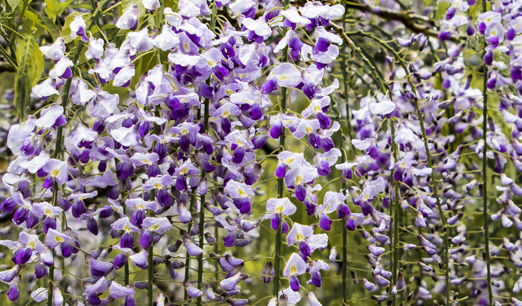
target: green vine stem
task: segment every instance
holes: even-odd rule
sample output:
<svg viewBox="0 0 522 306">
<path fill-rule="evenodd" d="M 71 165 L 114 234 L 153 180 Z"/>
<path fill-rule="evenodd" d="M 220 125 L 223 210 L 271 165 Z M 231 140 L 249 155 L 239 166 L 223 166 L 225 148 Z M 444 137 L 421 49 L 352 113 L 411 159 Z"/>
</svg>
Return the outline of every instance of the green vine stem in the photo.
<svg viewBox="0 0 522 306">
<path fill-rule="evenodd" d="M 346 52 L 342 52 L 342 57 L 341 66 L 344 83 L 343 89 L 344 91 L 345 107 L 346 111 L 347 131 L 351 144 L 351 139 L 353 139 L 352 129 L 351 124 L 350 107 L 348 101 L 348 78 L 347 73 L 346 58 L 347 60 Z M 343 31 L 346 27 L 346 18 L 347 12 L 345 9 L 345 13 L 343 17 L 342 25 Z M 345 5 L 347 0 L 343 0 L 343 5 Z M 345 44 L 346 46 L 346 41 Z"/>
<path fill-rule="evenodd" d="M 147 258 L 148 266 L 148 274 L 147 272 L 148 277 L 147 282 L 147 289 L 148 305 L 151 306 L 153 305 L 153 286 L 154 276 L 153 245 L 154 243 L 152 242 L 147 250 L 148 254 Z M 156 191 L 152 189 L 151 194 L 151 199 L 155 198 Z M 153 128 L 157 129 L 157 125 Z M 128 277 L 128 275 L 125 276 Z"/>
<path fill-rule="evenodd" d="M 275 243 L 274 266 L 274 279 L 273 294 L 277 299 L 280 286 L 280 277 L 281 271 L 280 264 L 282 237 L 282 227 L 283 221 L 281 221 L 277 230 L 276 234 Z M 287 88 L 283 87 L 281 90 L 281 99 L 280 104 L 281 112 L 285 112 L 287 108 L 286 101 L 287 103 Z M 278 178 L 278 197 L 281 198 L 283 197 L 285 187 L 283 178 Z M 280 137 L 280 151 L 284 151 L 285 147 L 285 132 L 283 129 L 283 133 Z M 282 57 L 282 61 L 286 61 L 288 54 L 288 47 L 285 47 L 283 51 Z M 287 7 L 289 3 L 289 0 L 283 0 L 283 6 Z"/>
<path fill-rule="evenodd" d="M 151 306 L 153 305 L 153 283 L 154 271 L 153 250 L 153 244 L 152 242 L 148 249 L 148 259 L 147 257 L 148 263 L 148 284 L 147 282 L 148 288 L 148 305 Z"/>
<path fill-rule="evenodd" d="M 342 73 L 344 82 L 343 87 L 346 115 L 347 132 L 352 151 L 353 152 L 354 148 L 351 141 L 353 138 L 351 123 L 351 114 L 348 99 L 348 80 L 346 60 L 347 60 L 346 52 L 342 52 L 341 65 Z M 342 223 L 342 263 L 341 269 L 342 285 L 342 291 L 343 303 L 349 299 L 347 284 L 347 271 L 348 267 L 347 248 L 347 240 L 346 219 L 344 219 Z M 341 148 L 344 148 L 344 136 L 340 130 L 339 140 Z M 347 9 L 345 11 L 342 22 L 343 31 L 346 27 Z M 346 182 L 342 179 L 342 192 L 346 195 Z M 342 162 L 345 162 L 348 158 L 347 153 L 343 150 L 342 158 Z M 338 100 L 337 106 L 338 112 L 338 121 L 340 121 L 340 104 Z M 343 6 L 346 6 L 346 0 L 343 0 Z M 346 41 L 345 46 L 346 48 Z"/>
<path fill-rule="evenodd" d="M 201 195 L 200 200 L 201 198 L 201 203 L 200 208 L 198 225 L 199 235 L 199 247 L 203 249 L 204 241 L 204 209 L 203 205 L 205 201 L 205 195 Z M 203 253 L 201 253 L 198 257 L 198 272 L 197 285 L 199 290 L 202 290 L 203 270 Z M 198 297 L 197 301 L 197 305 L 201 305 L 202 301 L 201 297 Z"/>
<path fill-rule="evenodd" d="M 184 283 L 188 282 L 189 281 L 190 273 L 190 256 L 187 250 L 186 255 L 185 264 L 185 268 Z M 192 216 L 194 215 L 195 203 L 196 199 L 195 190 L 193 190 L 191 195 L 190 202 L 190 209 L 189 207 Z M 187 227 L 187 233 L 191 234 L 190 233 L 190 231 L 192 227 L 192 219 L 188 222 Z M 185 289 L 184 300 L 185 298 L 185 302 L 189 297 L 187 290 L 188 289 Z"/>
<path fill-rule="evenodd" d="M 392 171 L 391 176 L 391 183 L 393 184 L 393 188 L 394 192 L 392 209 L 393 217 L 393 241 L 392 239 L 393 246 L 392 259 L 393 257 L 392 274 L 392 289 L 397 283 L 398 275 L 399 255 L 398 257 L 399 243 L 399 189 L 398 182 L 394 179 Z M 392 117 L 390 121 L 391 131 L 391 140 L 392 152 L 395 162 L 397 161 L 397 146 L 395 140 L 395 125 Z M 396 305 L 397 299 L 396 294 L 394 294 L 392 299 L 393 305 Z"/>
<path fill-rule="evenodd" d="M 219 241 L 218 237 L 219 233 L 219 229 L 216 221 L 216 225 L 214 227 L 214 236 L 216 240 L 215 244 L 214 245 L 214 252 L 215 254 L 219 254 Z M 219 263 L 217 259 L 214 262 L 215 276 L 215 280 L 217 284 L 219 280 Z"/>
<path fill-rule="evenodd" d="M 482 139 L 484 143 L 482 154 L 482 169 L 483 187 L 482 191 L 483 207 L 483 225 L 484 233 L 485 255 L 487 274 L 487 284 L 489 305 L 493 305 L 493 296 L 491 284 L 490 256 L 489 245 L 488 209 L 488 201 L 487 178 L 488 175 L 487 170 L 487 133 L 488 129 L 487 125 L 488 119 L 488 106 L 487 85 L 488 65 L 484 63 L 483 80 L 483 89 L 482 93 L 483 99 L 483 108 Z M 487 12 L 487 4 L 486 0 L 482 0 L 483 12 Z M 486 56 L 486 40 L 484 37 L 483 42 L 483 55 Z"/>
<path fill-rule="evenodd" d="M 128 258 L 124 266 L 124 282 L 125 286 L 129 285 L 130 278 Z M 123 206 L 124 212 L 125 214 L 125 206 Z"/>
<path fill-rule="evenodd" d="M 153 290 L 155 268 L 154 261 L 154 242 L 152 242 L 147 250 L 148 274 L 147 289 L 148 305 L 153 306 L 154 301 L 153 296 L 154 288 Z M 156 190 L 153 189 L 151 192 L 151 199 L 155 199 L 156 195 Z M 154 124 L 154 132 L 156 135 L 159 131 L 159 128 L 157 124 Z M 159 117 L 160 110 L 158 106 L 156 106 L 155 111 L 155 115 Z M 153 142 L 152 147 L 154 147 L 157 143 Z M 125 276 L 128 277 L 128 275 Z"/>
<path fill-rule="evenodd" d="M 124 266 L 124 283 L 126 287 L 129 283 L 130 279 L 129 267 L 129 263 L 128 260 L 127 260 Z M 126 206 L 124 202 L 125 201 L 122 201 L 121 206 L 122 206 L 123 214 L 126 214 Z M 122 191 L 120 195 L 121 195 L 122 199 L 126 198 L 125 197 L 125 195 L 123 191 Z M 119 160 L 117 159 L 115 159 L 115 166 L 117 166 L 119 162 Z"/>
<path fill-rule="evenodd" d="M 274 280 L 273 295 L 277 297 L 279 291 L 280 275 L 280 256 L 281 250 L 282 228 L 282 221 L 278 228 L 276 233 L 274 261 Z M 283 178 L 278 178 L 278 197 L 282 199 L 284 192 L 284 182 Z M 286 110 L 286 104 L 287 92 L 286 88 L 282 88 L 281 107 L 282 110 Z M 280 151 L 284 151 L 285 143 L 285 136 L 284 131 L 280 138 Z M 284 57 L 286 58 L 286 52 L 283 52 Z"/>
</svg>

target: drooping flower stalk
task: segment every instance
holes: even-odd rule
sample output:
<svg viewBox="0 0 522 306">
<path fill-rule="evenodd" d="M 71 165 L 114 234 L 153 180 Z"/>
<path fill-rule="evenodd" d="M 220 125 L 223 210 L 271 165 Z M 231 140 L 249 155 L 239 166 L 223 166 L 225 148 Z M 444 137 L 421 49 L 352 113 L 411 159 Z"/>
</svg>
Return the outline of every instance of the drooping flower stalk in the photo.
<svg viewBox="0 0 522 306">
<path fill-rule="evenodd" d="M 445 296 L 446 304 L 450 304 L 450 292 L 449 269 L 449 231 L 445 213 L 442 207 L 441 201 L 438 192 L 438 180 L 436 176 L 436 171 L 433 171 L 433 163 L 429 147 L 429 143 L 424 122 L 424 117 L 419 104 L 416 87 L 404 59 L 395 49 L 385 42 L 375 36 L 359 32 L 366 36 L 371 38 L 383 46 L 392 53 L 407 75 L 408 82 L 414 95 L 414 103 L 421 130 L 422 136 L 428 167 L 432 169 L 431 174 L 431 179 L 433 183 L 433 193 L 439 213 L 442 225 L 444 229 L 444 245 L 443 256 L 445 276 Z"/>
<path fill-rule="evenodd" d="M 55 158 L 62 159 L 64 151 L 64 126 L 58 126 L 55 149 L 53 156 Z M 47 302 L 48 306 L 53 306 L 54 272 L 55 268 L 54 263 L 49 267 Z M 97 19 L 110 0 L 104 0 L 96 8 L 91 21 L 86 29 L 87 33 L 95 25 Z M 72 78 L 68 78 L 65 84 L 62 99 L 61 105 L 65 113 L 66 112 L 69 99 L 69 93 L 71 88 Z M 80 39 L 76 48 L 72 62 L 74 66 L 78 61 L 85 43 Z M 59 185 L 56 180 L 53 185 L 52 205 L 55 206 L 57 205 Z M 65 212 L 62 212 L 62 227 L 64 226 L 65 216 Z M 62 261 L 62 269 L 64 265 Z"/>
<path fill-rule="evenodd" d="M 363 36 L 371 39 L 378 43 L 393 54 L 394 57 L 401 66 L 407 75 L 408 82 L 415 97 L 414 100 L 414 104 L 422 134 L 422 136 L 428 167 L 433 169 L 433 163 L 430 152 L 426 130 L 422 113 L 417 96 L 417 91 L 411 75 L 408 69 L 404 58 L 391 46 L 371 33 L 367 33 L 362 31 L 357 31 L 349 34 Z M 450 297 L 449 266 L 449 230 L 444 230 L 444 243 L 443 256 L 445 276 L 445 299 L 447 304 L 449 304 Z M 434 170 L 431 173 L 431 179 L 433 183 L 433 193 L 439 213 L 443 229 L 448 229 L 445 214 L 443 210 L 438 192 L 438 181 Z"/>
<path fill-rule="evenodd" d="M 390 174 L 390 196 L 393 200 L 390 210 L 393 224 L 391 243 L 391 253 L 392 263 L 391 261 L 392 277 L 391 288 L 393 288 L 397 285 L 399 269 L 399 247 L 400 235 L 399 231 L 400 221 L 400 209 L 399 202 L 400 192 L 398 183 L 394 176 L 394 170 L 392 170 Z M 393 102 L 393 97 L 391 89 L 385 80 L 382 72 L 373 65 L 364 49 L 363 49 L 358 46 L 356 48 L 357 52 L 371 69 L 375 76 L 379 81 L 380 89 L 386 93 Z M 389 120 L 391 137 L 391 149 L 393 158 L 395 163 L 398 161 L 398 146 L 396 142 L 394 117 L 392 116 Z M 392 304 L 396 306 L 397 300 L 397 295 L 393 293 Z"/>
<path fill-rule="evenodd" d="M 200 197 L 200 206 L 198 226 L 199 242 L 199 247 L 203 249 L 204 241 L 204 232 L 205 212 L 204 207 L 205 201 L 205 197 L 206 193 L 202 193 Z M 210 98 L 204 100 L 203 130 L 203 134 L 207 134 L 209 129 L 209 110 Z M 198 270 L 197 287 L 200 291 L 204 288 L 202 286 L 203 276 L 203 257 L 204 253 L 202 252 L 198 257 Z M 214 31 L 216 21 L 217 7 L 214 2 L 211 9 L 212 10 L 211 15 L 210 30 Z M 202 305 L 202 298 L 201 296 L 197 298 L 197 305 Z M 204 180 L 206 174 L 204 170 L 201 170 L 201 175 Z M 210 77 L 207 81 L 207 85 L 210 85 Z M 216 265 L 216 276 L 218 273 L 218 268 Z M 215 237 L 216 241 L 217 246 L 217 238 L 218 240 L 217 233 Z M 217 266 L 217 259 L 216 264 Z"/>
<path fill-rule="evenodd" d="M 433 184 L 433 195 L 435 198 L 437 207 L 439 211 L 440 218 L 444 232 L 443 240 L 444 245 L 443 254 L 444 267 L 445 279 L 445 300 L 447 305 L 451 304 L 450 303 L 450 295 L 449 266 L 449 229 L 444 210 L 443 210 L 440 198 L 438 194 L 438 183 L 436 175 L 436 171 L 432 170 L 431 177 Z M 415 106 L 417 114 L 418 119 L 420 124 L 427 162 L 429 168 L 433 169 L 433 164 L 430 151 L 422 112 L 420 108 L 418 99 L 415 97 Z M 410 82 L 410 86 L 411 86 L 416 96 L 416 91 L 413 82 Z"/>
<path fill-rule="evenodd" d="M 483 118 L 482 125 L 482 138 L 483 142 L 482 157 L 482 188 L 483 210 L 482 214 L 483 218 L 484 242 L 487 279 L 487 285 L 489 306 L 493 304 L 493 296 L 491 282 L 490 253 L 489 244 L 489 235 L 488 194 L 487 183 L 488 185 L 488 166 L 487 162 L 488 158 L 487 156 L 488 146 L 487 140 L 488 126 L 488 85 L 487 87 L 488 80 L 488 65 L 484 59 L 485 59 L 487 53 L 486 48 L 487 44 L 485 36 L 483 39 L 483 84 L 482 93 L 483 105 L 482 114 Z M 483 12 L 487 12 L 487 0 L 482 0 L 482 8 Z"/>
<path fill-rule="evenodd" d="M 399 231 L 400 215 L 400 209 L 399 202 L 400 192 L 398 184 L 394 177 L 394 170 L 390 174 L 390 197 L 394 200 L 390 208 L 393 225 L 391 232 L 391 261 L 390 263 L 392 272 L 391 273 L 392 282 L 391 283 L 391 288 L 395 288 L 397 284 L 399 271 L 399 243 L 400 235 Z M 371 61 L 366 51 L 359 46 L 354 44 L 345 31 L 338 26 L 332 25 L 334 27 L 346 43 L 347 45 L 352 47 L 356 54 L 358 54 L 366 65 L 367 65 L 377 82 L 378 86 L 382 92 L 386 92 L 391 100 L 393 101 L 393 96 L 390 87 L 386 82 L 382 73 Z M 390 119 L 391 141 L 391 149 L 395 164 L 398 160 L 398 146 L 395 140 L 395 129 L 394 118 L 393 115 Z M 397 296 L 393 293 L 392 302 L 394 306 L 397 302 Z"/>
</svg>

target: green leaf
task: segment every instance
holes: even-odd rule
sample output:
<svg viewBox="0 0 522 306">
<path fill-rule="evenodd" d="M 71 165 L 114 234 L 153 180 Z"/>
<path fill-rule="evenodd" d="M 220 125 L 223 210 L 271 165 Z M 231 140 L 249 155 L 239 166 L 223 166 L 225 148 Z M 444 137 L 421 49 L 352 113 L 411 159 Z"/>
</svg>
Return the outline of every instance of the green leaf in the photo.
<svg viewBox="0 0 522 306">
<path fill-rule="evenodd" d="M 145 74 L 150 70 L 156 65 L 158 64 L 158 52 L 160 52 L 161 51 L 158 51 L 154 52 L 145 53 L 140 57 L 135 59 L 136 74 L 135 75 L 132 79 L 130 86 L 133 87 L 138 83 L 141 75 Z"/>
<path fill-rule="evenodd" d="M 60 31 L 61 27 L 55 24 L 49 17 L 45 16 L 39 16 L 39 21 L 44 25 L 47 30 L 48 33 L 51 37 L 51 42 L 55 41 L 60 35 Z"/>
<path fill-rule="evenodd" d="M 55 22 L 57 16 L 63 13 L 63 12 L 73 1 L 74 0 L 69 0 L 65 2 L 60 2 L 57 0 L 45 0 L 46 5 L 45 9 L 46 15 L 50 18 Z"/>
<path fill-rule="evenodd" d="M 21 1 L 22 0 L 7 0 L 8 3 L 12 10 L 14 11 Z"/>
<path fill-rule="evenodd" d="M 37 83 L 43 71 L 44 65 L 43 55 L 39 48 L 39 47 L 33 37 L 28 37 L 19 43 L 16 49 L 16 55 L 19 66 L 15 78 L 14 90 L 15 92 L 15 99 L 18 112 L 20 118 L 24 118 L 26 115 L 26 111 L 30 101 L 30 95 L 32 87 Z"/>
<path fill-rule="evenodd" d="M 442 19 L 445 15 L 447 11 L 451 4 L 449 2 L 443 1 L 438 3 L 437 8 L 435 12 L 434 21 L 436 21 Z"/>
<path fill-rule="evenodd" d="M 42 28 L 48 32 L 51 32 L 47 26 L 40 21 L 40 19 L 37 15 L 32 12 L 28 10 L 27 9 L 24 13 L 24 16 L 35 24 Z"/>
<path fill-rule="evenodd" d="M 43 55 L 39 48 L 39 46 L 36 41 L 32 37 L 28 37 L 17 46 L 16 53 L 17 60 L 20 64 L 20 71 L 24 66 L 24 69 L 28 69 L 28 75 L 30 82 L 31 87 L 35 85 L 38 81 L 43 71 L 44 66 L 44 62 Z"/>
</svg>

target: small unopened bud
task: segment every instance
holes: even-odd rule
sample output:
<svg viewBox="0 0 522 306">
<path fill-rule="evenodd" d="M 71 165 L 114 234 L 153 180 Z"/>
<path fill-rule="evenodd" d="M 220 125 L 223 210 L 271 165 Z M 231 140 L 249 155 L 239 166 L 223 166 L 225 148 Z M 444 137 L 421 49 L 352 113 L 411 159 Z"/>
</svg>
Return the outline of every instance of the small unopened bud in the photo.
<svg viewBox="0 0 522 306">
<path fill-rule="evenodd" d="M 214 237 L 209 233 L 207 232 L 204 234 L 205 236 L 206 243 L 211 245 L 215 243 L 216 241 L 215 237 Z"/>
<path fill-rule="evenodd" d="M 266 263 L 264 268 L 262 272 L 262 278 L 265 284 L 266 283 L 270 283 L 271 280 L 273 275 L 274 275 L 274 270 L 272 262 L 271 263 L 270 261 Z"/>
<path fill-rule="evenodd" d="M 148 283 L 145 281 L 139 281 L 134 283 L 134 287 L 138 289 L 144 289 L 148 288 Z"/>
<path fill-rule="evenodd" d="M 177 252 L 177 250 L 178 250 L 182 243 L 182 241 L 181 240 L 177 240 L 175 243 L 169 246 L 168 245 L 168 250 L 173 253 Z"/>
</svg>

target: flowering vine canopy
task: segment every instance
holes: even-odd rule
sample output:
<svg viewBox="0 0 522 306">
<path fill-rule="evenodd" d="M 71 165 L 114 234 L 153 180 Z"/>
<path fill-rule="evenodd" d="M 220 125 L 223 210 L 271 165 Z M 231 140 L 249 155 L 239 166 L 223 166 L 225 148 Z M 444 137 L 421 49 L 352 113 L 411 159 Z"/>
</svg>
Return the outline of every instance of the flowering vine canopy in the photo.
<svg viewBox="0 0 522 306">
<path fill-rule="evenodd" d="M 65 0 L 2 0 L 0 10 L 0 68 L 2 100 L 0 278 L 1 304 L 92 305 L 314 305 L 429 304 L 522 305 L 522 248 L 521 243 L 522 159 L 522 2 L 517 0 L 389 0 L 383 1 L 215 0 Z"/>
</svg>

